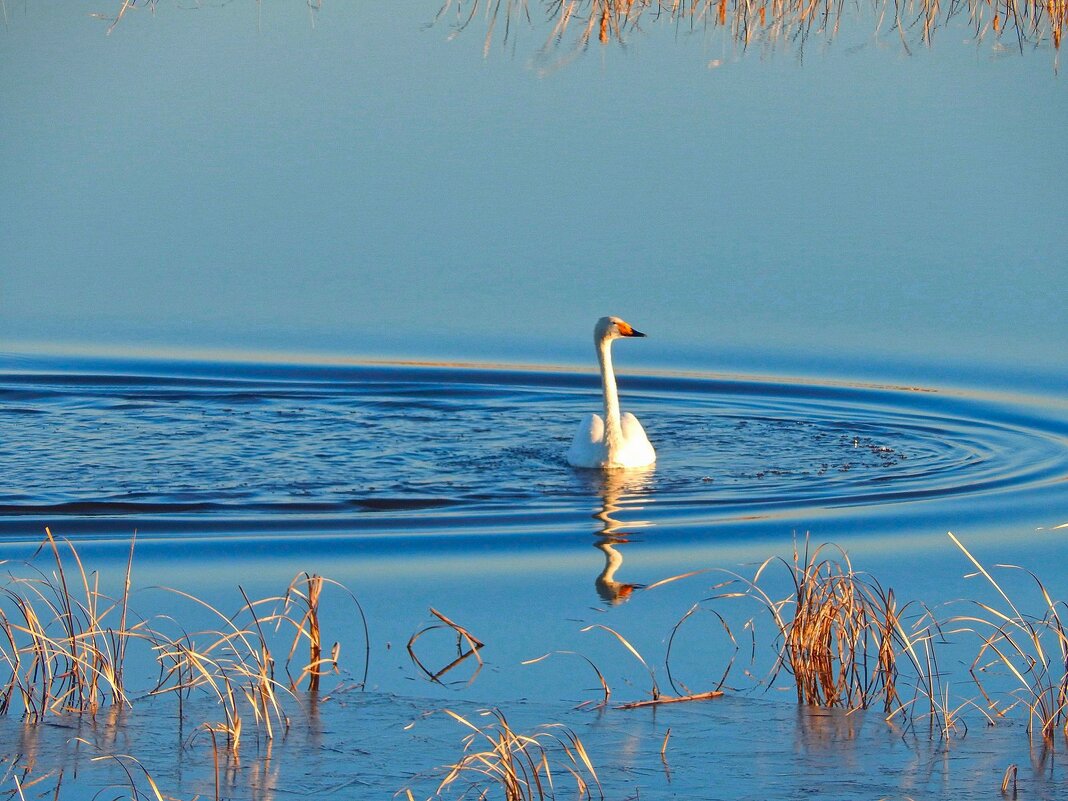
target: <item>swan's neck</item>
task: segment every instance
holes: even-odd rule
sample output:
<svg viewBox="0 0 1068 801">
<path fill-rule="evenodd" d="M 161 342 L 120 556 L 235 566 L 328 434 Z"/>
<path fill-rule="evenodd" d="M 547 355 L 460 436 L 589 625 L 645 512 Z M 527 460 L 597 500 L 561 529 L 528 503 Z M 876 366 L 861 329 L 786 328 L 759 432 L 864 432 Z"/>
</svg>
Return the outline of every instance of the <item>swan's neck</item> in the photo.
<svg viewBox="0 0 1068 801">
<path fill-rule="evenodd" d="M 610 338 L 597 342 L 597 350 L 601 372 L 604 400 L 605 422 L 605 442 L 610 451 L 622 442 L 622 436 L 617 386 L 612 364 L 610 348 L 611 342 Z"/>
<path fill-rule="evenodd" d="M 623 555 L 615 548 L 610 540 L 606 540 L 595 545 L 599 549 L 605 554 L 605 567 L 597 579 L 597 582 L 611 585 L 616 583 L 614 577 L 616 573 L 623 563 Z"/>
</svg>

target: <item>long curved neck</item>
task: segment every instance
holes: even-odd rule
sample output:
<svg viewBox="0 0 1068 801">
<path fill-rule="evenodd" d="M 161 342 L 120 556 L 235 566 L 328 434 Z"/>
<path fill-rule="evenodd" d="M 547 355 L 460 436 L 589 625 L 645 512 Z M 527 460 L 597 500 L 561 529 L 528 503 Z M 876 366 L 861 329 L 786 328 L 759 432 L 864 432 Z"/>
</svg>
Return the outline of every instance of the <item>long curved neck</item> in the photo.
<svg viewBox="0 0 1068 801">
<path fill-rule="evenodd" d="M 605 423 L 605 442 L 610 448 L 622 442 L 622 437 L 617 386 L 612 363 L 610 350 L 611 340 L 606 338 L 598 341 L 596 344 L 601 373 L 604 399 Z"/>
</svg>

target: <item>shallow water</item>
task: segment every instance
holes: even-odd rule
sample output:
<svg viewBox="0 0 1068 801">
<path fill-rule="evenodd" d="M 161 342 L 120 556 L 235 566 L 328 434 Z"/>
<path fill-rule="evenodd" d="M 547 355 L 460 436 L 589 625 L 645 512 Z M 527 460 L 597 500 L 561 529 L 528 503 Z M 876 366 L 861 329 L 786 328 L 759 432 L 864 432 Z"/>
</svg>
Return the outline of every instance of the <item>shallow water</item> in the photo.
<svg viewBox="0 0 1068 801">
<path fill-rule="evenodd" d="M 621 377 L 624 404 L 642 418 L 660 456 L 654 471 L 608 475 L 570 469 L 562 459 L 575 421 L 599 402 L 596 376 L 559 367 L 182 361 L 10 359 L 0 383 L 0 416 L 7 432 L 0 457 L 11 468 L 0 506 L 1 554 L 18 563 L 33 553 L 45 527 L 72 542 L 115 594 L 133 534 L 137 537 L 132 607 L 145 615 L 171 615 L 190 631 L 219 625 L 211 612 L 158 586 L 179 587 L 230 613 L 243 605 L 237 588 L 255 598 L 280 593 L 298 571 L 319 572 L 353 590 L 369 620 L 367 693 L 360 690 L 364 636 L 343 593 L 328 589 L 323 603 L 324 638 L 342 643 L 345 689 L 317 708 L 315 723 L 270 746 L 254 739 L 229 774 L 228 798 L 264 798 L 309 791 L 434 789 L 435 768 L 458 758 L 462 731 L 434 709 L 500 706 L 522 726 L 565 721 L 596 755 L 610 797 L 788 798 L 805 791 L 867 797 L 992 797 L 1010 761 L 1025 765 L 1028 797 L 1056 798 L 1064 791 L 1056 755 L 1031 751 L 1023 718 L 989 731 L 981 714 L 966 715 L 968 735 L 886 725 L 877 712 L 854 716 L 796 709 L 784 675 L 766 685 L 775 640 L 768 621 L 752 623 L 753 658 L 738 657 L 716 615 L 741 632 L 756 612 L 743 604 L 708 600 L 732 571 L 747 575 L 769 555 L 788 555 L 803 534 L 841 544 L 857 566 L 906 598 L 937 606 L 955 598 L 992 599 L 991 589 L 963 576 L 971 566 L 944 534 L 952 528 L 986 561 L 1017 561 L 1038 571 L 1065 558 L 1058 531 L 1068 499 L 1068 429 L 1063 398 L 944 386 L 665 372 Z M 213 793 L 210 748 L 195 724 L 175 741 L 179 763 L 168 756 L 174 709 L 144 698 L 107 737 L 90 725 L 101 749 L 144 755 L 153 778 L 184 794 Z M 609 625 L 634 646 L 675 693 L 718 686 L 733 655 L 727 699 L 662 711 L 569 711 L 598 697 L 596 679 L 578 653 L 599 667 L 619 702 L 649 697 L 649 676 L 612 635 L 590 625 Z M 438 608 L 486 642 L 481 669 L 469 658 L 431 683 L 403 646 L 413 634 L 436 622 L 427 609 Z M 0 725 L 4 738 L 32 738 L 40 764 L 73 765 L 88 758 L 65 726 L 27 732 L 9 716 Z M 976 643 L 960 636 L 943 659 L 957 703 L 977 695 L 966 674 Z M 438 630 L 422 638 L 417 652 L 433 672 L 456 658 L 456 644 Z M 77 792 L 122 778 L 88 762 L 67 785 Z M 147 692 L 156 677 L 150 653 L 129 655 L 131 683 Z M 706 766 L 713 754 L 732 774 L 710 788 Z M 202 697 L 186 719 L 212 720 L 219 710 Z M 667 637 L 694 603 L 698 614 L 677 633 L 668 662 Z M 1053 593 L 1068 591 L 1068 580 L 1056 571 L 1043 577 Z M 667 769 L 658 755 L 668 726 L 674 743 Z M 644 586 L 690 571 L 708 571 L 647 590 Z"/>
<path fill-rule="evenodd" d="M 210 641 L 220 615 L 166 587 L 189 591 L 230 616 L 250 598 L 279 596 L 300 570 L 326 575 L 350 588 L 368 617 L 367 641 L 351 596 L 328 585 L 321 609 L 324 641 L 340 643 L 342 673 L 321 704 L 293 698 L 289 733 L 268 743 L 249 720 L 238 761 L 224 755 L 223 797 L 387 797 L 409 784 L 424 798 L 460 752 L 463 729 L 439 712 L 499 706 L 521 728 L 562 720 L 587 742 L 610 798 L 996 798 L 1008 763 L 1021 765 L 1021 798 L 1065 798 L 1062 739 L 1051 754 L 1031 747 L 1019 708 L 1007 724 L 988 729 L 969 672 L 978 647 L 974 634 L 947 635 L 939 666 L 969 728 L 949 737 L 864 714 L 799 710 L 787 676 L 768 677 L 776 643 L 767 615 L 746 602 L 717 597 L 768 558 L 829 540 L 900 599 L 927 602 L 942 616 L 1002 600 L 945 534 L 952 529 L 986 566 L 1012 562 L 1035 570 L 1055 597 L 1068 599 L 1068 487 L 1063 175 L 1067 116 L 1057 50 L 1045 39 L 1023 47 L 990 5 L 952 6 L 928 42 L 918 18 L 895 23 L 890 6 L 845 6 L 833 29 L 811 15 L 796 32 L 741 44 L 736 27 L 650 15 L 605 47 L 551 41 L 555 3 L 504 4 L 532 12 L 492 24 L 489 4 L 396 3 L 136 3 L 108 35 L 118 2 L 95 0 L 85 10 L 43 1 L 3 6 L 0 54 L 0 229 L 0 557 L 13 575 L 41 579 L 55 570 L 47 548 L 35 555 L 45 527 L 72 542 L 106 594 L 119 595 L 131 541 L 136 536 L 130 607 L 151 623 Z M 0 794 L 30 763 L 46 798 L 62 767 L 62 798 L 122 795 L 126 775 L 103 755 L 134 754 L 173 797 L 215 797 L 213 753 L 201 724 L 222 719 L 213 698 L 194 694 L 180 719 L 171 700 L 145 698 L 159 676 L 150 649 L 138 642 L 127 655 L 133 710 L 24 726 L 14 712 L 0 717 Z M 620 354 L 624 406 L 640 415 L 661 456 L 653 472 L 606 477 L 570 470 L 562 458 L 576 420 L 599 404 L 588 332 L 603 313 L 621 314 L 651 335 Z M 411 635 L 439 623 L 430 607 L 468 627 L 486 646 L 432 682 L 407 654 Z M 665 692 L 725 686 L 719 701 L 644 711 L 572 709 L 600 697 L 595 663 L 620 703 L 650 696 L 650 673 L 600 623 L 639 650 Z M 457 658 L 456 638 L 437 628 L 422 635 L 416 650 L 431 671 Z M 1041 615 L 1042 595 L 1026 573 L 991 567 L 1024 611 Z M 790 576 L 774 561 L 765 576 L 775 598 L 790 594 Z"/>
</svg>

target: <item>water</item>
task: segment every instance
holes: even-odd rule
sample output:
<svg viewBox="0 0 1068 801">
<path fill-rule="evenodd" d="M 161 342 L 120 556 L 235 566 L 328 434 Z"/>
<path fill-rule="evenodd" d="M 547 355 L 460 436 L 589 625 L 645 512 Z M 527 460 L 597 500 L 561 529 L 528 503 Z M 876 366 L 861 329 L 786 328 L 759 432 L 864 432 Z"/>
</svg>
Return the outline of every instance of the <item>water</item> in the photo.
<svg viewBox="0 0 1068 801">
<path fill-rule="evenodd" d="M 70 536 L 107 531 L 189 537 L 242 532 L 380 534 L 398 521 L 403 530 L 506 531 L 519 521 L 542 532 L 573 523 L 595 496 L 613 495 L 608 504 L 642 508 L 643 519 L 676 537 L 699 536 L 708 526 L 789 517 L 819 528 L 822 518 L 854 507 L 859 515 L 890 514 L 904 530 L 918 516 L 964 516 L 973 523 L 1000 512 L 1009 496 L 1019 521 L 1041 522 L 1068 473 L 1063 406 L 1054 399 L 914 387 L 662 374 L 624 378 L 628 407 L 645 420 L 660 455 L 655 469 L 605 480 L 600 474 L 568 469 L 563 456 L 581 414 L 599 405 L 598 378 L 554 369 L 360 365 L 291 365 L 43 362 L 6 377 L 0 410 L 12 433 L 0 454 L 17 480 L 0 494 L 0 522 L 9 536 L 54 527 Z"/>
<path fill-rule="evenodd" d="M 462 730 L 435 709 L 452 708 L 477 719 L 478 708 L 502 705 L 517 726 L 562 721 L 576 730 L 597 759 L 609 792 L 704 798 L 790 797 L 800 787 L 871 797 L 918 794 L 987 798 L 1010 762 L 1038 761 L 1023 774 L 1034 798 L 1055 798 L 1064 791 L 1055 757 L 1029 751 L 1024 719 L 988 732 L 979 713 L 947 740 L 924 727 L 888 727 L 879 716 L 796 710 L 784 676 L 763 686 L 774 643 L 771 625 L 745 604 L 706 601 L 732 572 L 750 575 L 759 561 L 789 551 L 804 532 L 844 545 L 855 564 L 900 594 L 936 606 L 956 598 L 997 601 L 990 588 L 963 577 L 970 565 L 944 535 L 952 527 L 975 552 L 1037 568 L 1053 593 L 1068 590 L 1062 575 L 1041 566 L 1064 558 L 1064 545 L 1047 530 L 1063 522 L 1068 472 L 1068 428 L 1063 397 L 947 387 L 657 372 L 621 376 L 624 405 L 642 418 L 660 457 L 654 470 L 610 475 L 570 469 L 563 457 L 577 419 L 599 402 L 596 375 L 560 367 L 187 361 L 9 358 L 0 385 L 0 417 L 7 433 L 0 456 L 11 472 L 0 497 L 1 552 L 17 565 L 34 551 L 45 526 L 69 540 L 116 593 L 132 538 L 137 536 L 132 609 L 180 621 L 185 632 L 218 628 L 216 613 L 162 587 L 179 587 L 230 614 L 248 597 L 276 596 L 300 569 L 324 574 L 354 591 L 369 621 L 367 692 L 359 689 L 364 636 L 343 593 L 327 588 L 322 628 L 351 661 L 330 703 L 299 702 L 293 736 L 225 770 L 227 796 L 261 798 L 283 785 L 332 794 L 353 788 L 434 790 L 436 766 L 455 760 Z M 57 736 L 23 732 L 10 751 L 81 775 L 70 787 L 99 787 L 109 774 L 83 765 L 90 754 L 138 753 L 155 781 L 197 792 L 212 792 L 212 752 L 194 725 L 172 745 L 173 702 L 142 698 L 129 715 L 89 727 L 76 719 Z M 599 667 L 619 701 L 647 698 L 649 678 L 611 635 L 590 625 L 609 625 L 632 643 L 675 692 L 705 689 L 727 674 L 728 699 L 658 712 L 576 712 L 571 707 L 597 699 L 596 681 L 577 653 Z M 481 668 L 470 658 L 431 683 L 402 645 L 435 623 L 430 608 L 440 609 L 487 642 Z M 960 701 L 977 696 L 966 675 L 976 642 L 959 637 L 943 656 Z M 432 673 L 456 659 L 455 641 L 430 629 L 415 651 Z M 747 673 L 712 611 L 740 633 L 753 618 L 754 664 Z M 157 675 L 150 651 L 129 654 L 129 682 L 147 692 Z M 704 783 L 706 753 L 711 748 L 732 772 L 718 794 Z M 212 721 L 220 714 L 210 698 L 193 698 L 186 719 Z M 340 734 L 353 728 L 373 730 L 379 747 L 368 749 Z M 837 781 L 825 777 L 827 759 L 855 765 Z M 664 644 L 694 602 L 699 614 L 673 635 L 670 661 Z M 668 728 L 674 733 L 667 767 L 658 756 Z M 688 571 L 707 571 L 648 590 L 643 588 Z M 74 733 L 93 744 L 71 753 Z M 348 769 L 332 767 L 336 754 L 346 754 Z M 780 767 L 761 779 L 761 763 Z M 1013 596 L 1037 600 L 1029 587 Z"/>
<path fill-rule="evenodd" d="M 1055 598 L 1068 598 L 1068 406 L 1063 132 L 1068 124 L 1058 53 L 1047 38 L 1019 49 L 1011 26 L 994 35 L 988 6 L 940 20 L 931 43 L 866 6 L 843 7 L 836 35 L 819 27 L 742 48 L 725 27 L 648 17 L 607 46 L 552 45 L 549 5 L 493 29 L 481 12 L 464 28 L 434 0 L 398 4 L 137 3 L 108 35 L 109 0 L 78 9 L 45 1 L 4 6 L 0 58 L 0 556 L 13 576 L 45 578 L 55 569 L 39 544 L 46 526 L 73 545 L 106 594 L 119 595 L 132 539 L 136 541 L 130 607 L 148 622 L 211 640 L 221 617 L 168 587 L 190 592 L 226 615 L 283 592 L 300 570 L 323 574 L 349 587 L 368 618 L 367 641 L 351 597 L 331 584 L 323 591 L 323 642 L 340 644 L 343 671 L 322 699 L 293 698 L 289 733 L 268 743 L 250 722 L 239 756 L 223 754 L 223 797 L 384 796 L 410 785 L 424 798 L 460 751 L 463 729 L 439 711 L 501 707 L 521 728 L 564 721 L 587 742 L 610 798 L 993 798 L 1009 763 L 1021 766 L 1021 798 L 1064 798 L 1063 747 L 1031 747 L 1020 708 L 989 729 L 970 672 L 979 640 L 958 632 L 939 651 L 949 696 L 969 726 L 948 736 L 880 716 L 799 709 L 787 677 L 767 678 L 776 643 L 766 615 L 744 602 L 715 599 L 723 582 L 806 543 L 837 542 L 860 571 L 944 616 L 1002 601 L 945 533 L 956 533 L 1028 614 L 1042 615 L 1043 597 L 1028 575 L 992 565 L 1011 562 L 1036 571 Z M 204 723 L 222 719 L 213 697 L 194 694 L 181 720 L 171 698 L 146 698 L 159 673 L 142 641 L 128 655 L 134 709 L 25 726 L 14 712 L 0 718 L 0 791 L 15 791 L 14 773 L 79 799 L 126 780 L 108 755 L 133 754 L 174 797 L 215 797 L 215 766 Z M 589 338 L 594 319 L 611 312 L 651 335 L 617 347 L 624 406 L 640 416 L 660 455 L 655 471 L 613 477 L 570 470 L 562 458 L 576 421 L 599 404 Z M 432 683 L 407 654 L 412 634 L 438 624 L 433 607 L 484 640 L 482 669 L 470 657 Z M 572 709 L 599 696 L 595 663 L 621 703 L 650 695 L 650 673 L 600 624 L 614 628 L 644 656 L 664 691 L 725 685 L 718 702 L 628 711 Z M 457 658 L 455 637 L 437 628 L 420 637 L 416 651 L 435 670 Z M 776 598 L 791 593 L 790 577 L 774 562 L 766 576 Z"/>
</svg>

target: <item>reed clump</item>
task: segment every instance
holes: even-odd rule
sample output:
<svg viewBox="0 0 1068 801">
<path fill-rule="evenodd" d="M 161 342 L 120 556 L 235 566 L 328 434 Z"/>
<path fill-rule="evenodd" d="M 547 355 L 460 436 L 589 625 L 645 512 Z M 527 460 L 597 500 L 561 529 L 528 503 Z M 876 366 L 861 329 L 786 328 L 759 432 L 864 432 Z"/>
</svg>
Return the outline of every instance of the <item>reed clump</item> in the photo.
<svg viewBox="0 0 1068 801">
<path fill-rule="evenodd" d="M 62 549 L 48 528 L 41 549 L 47 548 L 53 558 L 51 571 L 35 569 L 32 576 L 11 576 L 0 592 L 5 603 L 0 604 L 0 660 L 7 672 L 0 674 L 0 715 L 20 709 L 27 719 L 36 723 L 51 714 L 76 713 L 93 714 L 107 705 L 129 705 L 123 670 L 129 641 L 150 636 L 144 621 L 130 622 L 129 600 L 133 550 L 127 563 L 123 592 L 115 599 L 101 592 L 99 574 L 86 569 L 73 546 L 66 542 Z M 65 552 L 73 567 L 64 559 Z"/>
<path fill-rule="evenodd" d="M 1023 613 L 1005 587 L 965 547 L 951 532 L 950 537 L 976 569 L 975 576 L 982 576 L 1001 600 L 999 604 L 969 601 L 978 610 L 976 614 L 955 616 L 948 621 L 979 637 L 981 647 L 969 670 L 991 714 L 1001 718 L 1018 705 L 1027 710 L 1029 735 L 1051 742 L 1058 731 L 1068 736 L 1068 603 L 1054 599 L 1038 576 L 1030 571 L 1015 565 L 995 565 L 1000 570 L 1021 573 L 1031 581 L 1041 600 L 1039 615 Z M 998 689 L 1006 680 L 1011 688 L 1008 701 Z"/>
<path fill-rule="evenodd" d="M 86 569 L 73 543 L 57 541 L 48 529 L 39 553 L 46 548 L 53 562 L 47 570 L 28 564 L 29 575 L 10 574 L 0 593 L 0 714 L 19 712 L 33 724 L 51 715 L 74 714 L 94 715 L 101 709 L 133 706 L 124 675 L 131 643 L 143 647 L 159 667 L 159 677 L 149 696 L 172 695 L 178 698 L 178 717 L 184 717 L 184 701 L 195 690 L 214 695 L 223 711 L 223 721 L 206 724 L 213 735 L 222 734 L 229 748 L 237 750 L 248 720 L 256 732 L 269 740 L 289 726 L 288 702 L 305 690 L 313 703 L 324 676 L 339 672 L 339 643 L 324 649 L 320 616 L 321 598 L 325 587 L 335 587 L 347 594 L 357 609 L 363 625 L 365 653 L 362 687 L 366 682 L 369 660 L 369 639 L 366 619 L 357 598 L 340 584 L 316 575 L 300 573 L 282 595 L 253 600 L 240 588 L 243 605 L 231 615 L 181 590 L 166 590 L 210 612 L 219 625 L 191 633 L 176 618 L 160 615 L 148 620 L 137 616 L 130 607 L 133 543 L 123 576 L 121 593 L 112 598 L 101 590 L 99 573 Z M 276 663 L 276 654 L 287 654 L 281 668 Z"/>
<path fill-rule="evenodd" d="M 783 669 L 792 676 L 800 704 L 850 709 L 867 708 L 880 701 L 888 714 L 897 712 L 906 702 L 898 688 L 903 661 L 926 695 L 933 698 L 931 665 L 920 657 L 920 645 L 930 643 L 932 632 L 924 617 L 908 631 L 892 589 L 884 589 L 875 579 L 854 570 L 846 552 L 837 548 L 835 557 L 825 555 L 833 546 L 810 547 L 806 540 L 803 552 L 795 545 L 792 562 L 776 556 L 761 564 L 752 579 L 741 579 L 745 588 L 739 592 L 724 592 L 718 598 L 754 598 L 770 612 L 779 637 L 779 647 L 771 680 Z M 775 599 L 762 587 L 773 565 L 784 567 L 792 588 L 787 596 Z"/>
<path fill-rule="evenodd" d="M 575 797 L 588 800 L 604 798 L 599 778 L 584 745 L 574 732 L 561 724 L 548 724 L 529 734 L 515 732 L 499 708 L 480 713 L 491 720 L 487 725 L 479 726 L 447 708 L 444 712 L 471 731 L 464 739 L 464 750 L 460 760 L 446 768 L 447 773 L 438 786 L 434 797 L 440 798 L 453 793 L 461 797 L 489 798 L 495 789 L 505 801 L 537 801 L 556 797 L 555 777 L 568 776 L 575 786 Z M 407 798 L 414 798 L 409 789 Z"/>
</svg>

